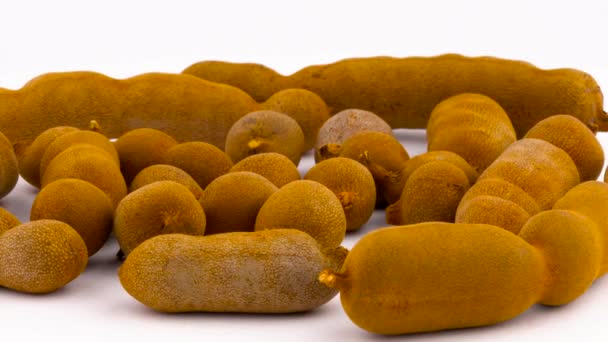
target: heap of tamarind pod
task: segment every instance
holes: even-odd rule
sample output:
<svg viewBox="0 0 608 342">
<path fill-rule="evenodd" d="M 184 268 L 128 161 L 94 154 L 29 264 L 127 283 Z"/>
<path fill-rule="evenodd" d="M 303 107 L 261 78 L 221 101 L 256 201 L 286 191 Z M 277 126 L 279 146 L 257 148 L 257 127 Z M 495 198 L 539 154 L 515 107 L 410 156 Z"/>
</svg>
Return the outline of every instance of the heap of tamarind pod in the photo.
<svg viewBox="0 0 608 342">
<path fill-rule="evenodd" d="M 29 223 L 23 223 L 0 207 L 0 286 L 31 293 L 49 293 L 69 283 L 84 270 L 89 258 L 102 248 L 113 231 L 124 259 L 117 276 L 127 293 L 145 305 L 160 312 L 222 312 L 283 313 L 313 310 L 339 294 L 345 313 L 362 329 L 381 334 L 402 334 L 487 325 L 511 319 L 535 304 L 559 306 L 577 299 L 608 267 L 608 183 L 597 181 L 604 165 L 604 153 L 595 133 L 608 130 L 601 89 L 590 75 L 574 69 L 541 70 L 528 63 L 488 57 L 470 58 L 453 54 L 434 57 L 349 59 L 327 65 L 307 67 L 287 77 L 261 65 L 218 62 L 198 62 L 178 74 L 149 73 L 120 81 L 94 72 L 51 73 L 37 77 L 18 90 L 0 90 L 0 198 L 10 193 L 20 176 L 40 191 L 33 202 Z M 412 157 L 393 135 L 393 128 L 427 128 L 428 152 Z M 340 246 L 346 234 L 365 225 L 376 208 L 386 208 L 386 222 L 397 227 L 380 228 L 362 237 L 350 251 Z M 297 168 L 302 154 L 313 148 L 316 164 L 302 178 Z"/>
</svg>

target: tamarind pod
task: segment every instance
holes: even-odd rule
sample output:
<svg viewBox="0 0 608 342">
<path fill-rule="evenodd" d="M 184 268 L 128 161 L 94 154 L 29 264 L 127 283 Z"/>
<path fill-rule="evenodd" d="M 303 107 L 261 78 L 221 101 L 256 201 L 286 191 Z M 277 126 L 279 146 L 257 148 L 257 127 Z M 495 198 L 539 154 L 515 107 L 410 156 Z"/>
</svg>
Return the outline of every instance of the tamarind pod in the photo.
<svg viewBox="0 0 608 342">
<path fill-rule="evenodd" d="M 83 129 L 89 127 L 91 120 L 95 120 L 103 129 L 104 134 L 111 138 L 115 138 L 132 129 L 146 127 L 158 129 L 172 136 L 179 141 L 203 140 L 223 148 L 226 134 L 234 122 L 247 113 L 258 109 L 259 105 L 244 92 L 234 87 L 205 81 L 191 76 L 156 73 L 143 74 L 120 81 L 95 72 L 67 72 L 44 74 L 30 81 L 18 90 L 0 89 L 0 130 L 15 144 L 29 145 L 38 134 L 51 127 L 67 125 Z"/>
<path fill-rule="evenodd" d="M 291 88 L 303 88 L 317 93 L 335 113 L 348 108 L 358 108 L 371 111 L 379 115 L 394 128 L 424 128 L 434 106 L 448 97 L 465 92 L 484 94 L 498 102 L 508 114 L 519 137 L 523 136 L 535 123 L 549 116 L 561 113 L 567 113 L 575 116 L 594 131 L 608 131 L 608 116 L 603 110 L 603 96 L 597 83 L 589 74 L 573 69 L 560 69 L 544 70 L 526 62 L 490 57 L 468 57 L 455 54 L 446 54 L 432 57 L 374 57 L 345 59 L 331 64 L 309 66 L 289 76 L 283 76 L 262 65 L 218 62 L 200 62 L 187 67 L 182 73 L 194 75 L 211 81 L 234 85 L 250 94 L 259 101 L 265 100 L 280 89 Z"/>
</svg>

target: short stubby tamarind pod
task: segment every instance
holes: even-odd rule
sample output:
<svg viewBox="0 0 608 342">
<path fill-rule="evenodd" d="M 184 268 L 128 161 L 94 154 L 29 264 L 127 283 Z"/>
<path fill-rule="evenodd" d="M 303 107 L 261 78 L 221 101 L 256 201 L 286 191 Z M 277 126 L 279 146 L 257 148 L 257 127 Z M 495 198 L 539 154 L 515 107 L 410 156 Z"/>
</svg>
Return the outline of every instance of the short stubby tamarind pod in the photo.
<svg viewBox="0 0 608 342">
<path fill-rule="evenodd" d="M 152 309 L 164 312 L 189 312 L 193 311 L 216 312 L 280 313 L 298 312 L 311 310 L 327 302 L 337 294 L 336 290 L 327 288 L 316 280 L 318 273 L 325 268 L 339 271 L 348 251 L 342 247 L 323 249 L 309 234 L 293 229 L 276 229 L 257 232 L 235 232 L 199 237 L 180 234 L 161 235 L 148 240 L 133 250 L 119 270 L 120 283 L 130 295 Z"/>
<path fill-rule="evenodd" d="M 352 321 L 361 328 L 378 334 L 402 334 L 494 324 L 514 317 L 527 309 L 537 301 L 543 289 L 543 259 L 539 251 L 514 234 L 503 229 L 488 225 L 460 224 L 429 222 L 412 225 L 384 228 L 369 233 L 359 240 L 349 253 L 340 272 L 329 270 L 320 273 L 319 280 L 328 286 L 339 290 L 343 309 Z"/>
</svg>

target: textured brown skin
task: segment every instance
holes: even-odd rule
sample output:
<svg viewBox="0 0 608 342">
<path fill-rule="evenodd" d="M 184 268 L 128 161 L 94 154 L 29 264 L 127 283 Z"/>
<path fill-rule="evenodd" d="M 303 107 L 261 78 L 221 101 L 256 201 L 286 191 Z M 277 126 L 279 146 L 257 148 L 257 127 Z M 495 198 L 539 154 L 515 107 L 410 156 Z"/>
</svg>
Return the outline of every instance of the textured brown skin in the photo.
<svg viewBox="0 0 608 342">
<path fill-rule="evenodd" d="M 214 145 L 204 142 L 194 141 L 176 145 L 168 150 L 165 156 L 164 164 L 171 165 L 181 169 L 190 175 L 199 185 L 203 189 L 212 181 L 216 178 L 228 172 L 233 165 L 233 163 L 228 155 Z"/>
<path fill-rule="evenodd" d="M 148 128 L 135 129 L 124 134 L 114 142 L 114 146 L 119 156 L 121 171 L 127 184 L 131 184 L 131 182 L 140 171 L 151 165 L 160 164 L 164 161 L 167 150 L 173 146 L 177 145 L 177 141 L 169 135 L 159 130 Z"/>
<path fill-rule="evenodd" d="M 139 172 L 131 182 L 129 188 L 129 192 L 132 192 L 146 185 L 159 181 L 173 181 L 181 184 L 185 186 L 190 190 L 197 200 L 202 196 L 203 190 L 193 178 L 186 172 L 174 166 L 163 164 L 159 164 L 155 165 L 149 166 Z"/>
<path fill-rule="evenodd" d="M 543 292 L 544 267 L 542 254 L 518 236 L 500 228 L 488 225 L 460 224 L 430 222 L 413 225 L 379 229 L 367 234 L 357 242 L 347 257 L 341 272 L 325 271 L 318 278 L 327 285 L 340 290 L 341 302 L 344 310 L 355 324 L 368 331 L 381 334 L 402 334 L 488 325 L 507 320 L 523 312 L 539 299 Z"/>
<path fill-rule="evenodd" d="M 302 180 L 289 183 L 281 188 L 268 198 L 258 213 L 255 224 L 255 231 L 262 231 L 268 229 L 275 229 L 288 227 L 306 232 L 314 238 L 325 248 L 334 248 L 339 246 L 344 238 L 347 224 L 345 215 L 341 203 L 332 191 L 320 183 L 308 180 Z"/>
<path fill-rule="evenodd" d="M 554 306 L 567 304 L 582 295 L 600 273 L 604 246 L 597 225 L 590 219 L 573 211 L 563 210 L 548 210 L 535 215 L 526 222 L 519 235 L 538 250 L 542 252 L 546 265 L 546 270 L 544 276 L 544 290 L 539 300 L 541 304 Z"/>
<path fill-rule="evenodd" d="M 315 142 L 320 128 L 330 117 L 330 113 L 329 109 L 323 100 L 316 94 L 304 89 L 286 89 L 277 92 L 262 104 L 262 108 L 272 110 L 286 114 L 295 119 L 303 131 L 305 140 L 304 151 L 313 148 Z"/>
<path fill-rule="evenodd" d="M 402 225 L 433 221 L 454 222 L 457 207 L 461 199 L 470 186 L 468 179 L 461 169 L 446 161 L 434 161 L 422 165 L 409 176 L 399 200 L 386 208 L 386 223 L 396 225 Z"/>
<path fill-rule="evenodd" d="M 409 159 L 409 155 L 405 149 L 397 139 L 391 134 L 373 131 L 365 131 L 354 134 L 343 142 L 340 152 L 340 157 L 344 157 L 356 160 L 366 166 L 373 176 L 376 185 L 378 201 L 395 202 L 401 196 L 402 187 L 400 184 L 401 171 L 405 166 L 405 162 Z"/>
<path fill-rule="evenodd" d="M 389 203 L 393 203 L 397 201 L 401 195 L 401 193 L 408 179 L 412 173 L 424 164 L 436 161 L 446 161 L 461 169 L 465 174 L 469 180 L 469 184 L 475 184 L 480 174 L 460 156 L 450 151 L 431 151 L 412 157 L 411 159 L 407 160 L 399 174 L 397 180 L 390 189 L 392 190 L 387 193 L 387 199 Z"/>
<path fill-rule="evenodd" d="M 39 220 L 26 223 L 9 230 L 0 235 L 0 258 L 2 262 L 0 269 L 0 285 L 17 291 L 31 293 L 49 293 L 62 287 L 77 277 L 85 268 L 88 261 L 86 245 L 78 233 L 65 223 L 53 220 Z"/>
<path fill-rule="evenodd" d="M 17 158 L 14 151 L 13 146 L 6 136 L 0 132 L 0 199 L 10 193 L 17 183 L 19 176 L 19 171 Z"/>
<path fill-rule="evenodd" d="M 608 184 L 597 181 L 587 181 L 576 186 L 571 189 L 561 198 L 554 204 L 553 209 L 569 210 L 585 216 L 593 221 L 597 225 L 602 243 L 602 262 L 600 266 L 600 274 L 608 273 Z"/>
<path fill-rule="evenodd" d="M 334 115 L 323 124 L 320 129 L 315 144 L 315 161 L 319 162 L 325 159 L 339 156 L 342 143 L 355 134 L 364 131 L 374 131 L 381 132 L 392 135 L 392 129 L 384 120 L 372 112 L 358 109 L 346 109 Z"/>
<path fill-rule="evenodd" d="M 304 179 L 318 182 L 324 185 L 333 192 L 339 199 L 344 211 L 347 223 L 346 231 L 352 231 L 357 230 L 367 222 L 371 216 L 374 210 L 376 202 L 376 190 L 373 177 L 366 167 L 354 160 L 346 158 L 338 157 L 324 160 L 317 164 L 308 171 Z"/>
<path fill-rule="evenodd" d="M 0 235 L 8 230 L 13 228 L 21 224 L 21 223 L 17 217 L 16 217 L 11 213 L 5 209 L 0 207 Z"/>
<path fill-rule="evenodd" d="M 236 163 L 234 165 L 230 170 L 230 172 L 238 172 L 247 171 L 259 174 L 266 178 L 279 188 L 293 181 L 300 180 L 301 178 L 300 174 L 295 164 L 288 158 L 278 153 L 269 152 L 257 154 L 247 157 Z"/>
<path fill-rule="evenodd" d="M 142 187 L 126 196 L 120 203 L 116 209 L 114 217 L 114 233 L 123 253 L 127 255 L 141 243 L 152 237 L 163 234 L 179 233 L 193 235 L 203 235 L 205 231 L 206 219 L 204 211 L 194 196 L 184 185 L 171 181 L 159 181 Z"/>
<path fill-rule="evenodd" d="M 45 151 L 40 161 L 40 173 L 41 177 L 45 173 L 46 169 L 50 163 L 55 157 L 68 148 L 77 144 L 84 144 L 96 146 L 105 151 L 115 162 L 118 166 L 120 162 L 118 154 L 114 146 L 110 140 L 102 134 L 91 131 L 79 130 L 72 132 L 68 132 L 57 137 L 48 147 Z"/>
<path fill-rule="evenodd" d="M 87 246 L 88 256 L 94 255 L 106 242 L 112 230 L 114 207 L 109 197 L 101 190 L 90 183 L 79 179 L 68 178 L 55 181 L 47 185 L 39 192 L 34 201 L 30 213 L 30 220 L 52 219 L 63 222 L 71 226 L 82 238 Z"/>
<path fill-rule="evenodd" d="M 40 188 L 40 162 L 46 150 L 56 138 L 64 134 L 79 130 L 77 128 L 69 126 L 59 126 L 57 127 L 49 128 L 36 137 L 34 141 L 29 146 L 21 145 L 14 145 L 18 161 L 20 174 L 22 178 L 35 187 Z"/>
<path fill-rule="evenodd" d="M 0 129 L 15 143 L 29 145 L 38 134 L 51 127 L 66 125 L 74 126 L 83 129 L 89 127 L 91 120 L 96 120 L 109 138 L 117 138 L 124 133 L 137 128 L 147 127 L 161 130 L 181 142 L 198 140 L 207 141 L 223 149 L 226 134 L 234 122 L 246 113 L 259 109 L 259 105 L 249 96 L 239 89 L 229 86 L 205 81 L 192 76 L 156 73 L 143 74 L 123 80 L 114 79 L 98 73 L 90 72 L 46 73 L 30 81 L 19 90 L 0 90 Z"/>
<path fill-rule="evenodd" d="M 265 110 L 249 113 L 238 120 L 230 129 L 226 138 L 226 146 L 225 151 L 229 155 L 233 162 L 237 162 L 251 155 L 260 153 L 273 152 L 282 154 L 289 158 L 296 165 L 299 163 L 301 156 L 305 150 L 305 139 L 304 134 L 297 121 L 285 114 L 274 111 Z"/>
<path fill-rule="evenodd" d="M 427 124 L 428 151 L 451 151 L 461 156 L 479 173 L 486 169 L 510 144 L 517 140 L 516 134 L 508 115 L 498 103 L 485 95 L 466 93 L 453 96 L 442 101 L 433 109 Z"/>
<path fill-rule="evenodd" d="M 204 191 L 199 201 L 205 213 L 206 219 L 206 224 L 205 235 L 232 232 L 242 232 L 253 231 L 257 215 L 261 207 L 270 196 L 279 189 L 268 180 L 262 176 L 251 172 L 232 172 L 221 176 L 212 181 Z"/>
<path fill-rule="evenodd" d="M 432 109 L 440 102 L 448 97 L 462 93 L 478 93 L 487 95 L 497 101 L 509 115 L 517 132 L 520 137 L 537 122 L 556 113 L 571 113 L 593 130 L 608 131 L 608 117 L 603 110 L 603 97 L 598 85 L 590 75 L 574 69 L 543 70 L 525 62 L 489 57 L 469 57 L 453 54 L 431 57 L 410 57 L 404 58 L 382 57 L 352 58 L 325 65 L 309 66 L 290 76 L 283 76 L 262 65 L 213 62 L 197 63 L 182 71 L 208 80 L 237 86 L 261 101 L 266 99 L 279 90 L 289 88 L 303 88 L 315 92 L 336 112 L 349 108 L 361 108 L 378 114 L 394 128 L 425 128 Z"/>
<path fill-rule="evenodd" d="M 518 234 L 531 215 L 523 208 L 514 202 L 497 196 L 479 195 L 465 201 L 461 200 L 456 212 L 455 223 L 462 223 L 487 224 L 503 228 L 516 234 Z"/>
<path fill-rule="evenodd" d="M 568 154 L 563 150 L 543 140 L 526 138 L 512 144 L 479 176 L 479 181 L 489 178 L 499 178 L 518 186 L 534 199 L 542 210 L 550 209 L 556 201 L 570 189 L 579 183 L 579 175 L 575 164 Z"/>
<path fill-rule="evenodd" d="M 103 150 L 93 145 L 77 144 L 65 150 L 59 154 L 51 161 L 41 179 L 42 188 L 54 181 L 66 178 L 76 178 L 89 182 L 107 194 L 112 201 L 115 208 L 118 204 L 127 193 L 127 187 L 119 168 L 115 161 Z"/>
<path fill-rule="evenodd" d="M 519 187 L 502 179 L 496 178 L 487 178 L 476 183 L 465 193 L 458 206 L 455 219 L 455 223 L 472 223 L 489 224 L 503 228 L 517 234 L 529 218 L 540 211 L 540 207 L 532 197 Z"/>
<path fill-rule="evenodd" d="M 544 140 L 566 151 L 576 165 L 579 172 L 581 182 L 598 179 L 604 164 L 604 153 L 601 145 L 592 131 L 579 120 L 570 115 L 555 115 L 538 122 L 526 133 L 525 138 L 534 138 Z"/>
<path fill-rule="evenodd" d="M 348 251 L 341 247 L 324 251 L 315 240 L 305 233 L 291 229 L 278 229 L 259 232 L 238 232 L 199 237 L 176 234 L 157 236 L 143 243 L 130 254 L 119 270 L 120 283 L 130 295 L 152 309 L 163 312 L 189 312 L 193 311 L 216 312 L 278 313 L 300 312 L 314 309 L 332 299 L 338 292 L 322 285 L 316 279 L 319 272 L 325 268 L 339 271 Z"/>
<path fill-rule="evenodd" d="M 475 183 L 463 197 L 461 203 L 461 204 L 469 200 L 479 196 L 490 196 L 499 197 L 513 202 L 525 210 L 531 215 L 533 215 L 541 211 L 540 207 L 532 197 L 519 187 L 500 178 L 486 178 Z"/>
</svg>

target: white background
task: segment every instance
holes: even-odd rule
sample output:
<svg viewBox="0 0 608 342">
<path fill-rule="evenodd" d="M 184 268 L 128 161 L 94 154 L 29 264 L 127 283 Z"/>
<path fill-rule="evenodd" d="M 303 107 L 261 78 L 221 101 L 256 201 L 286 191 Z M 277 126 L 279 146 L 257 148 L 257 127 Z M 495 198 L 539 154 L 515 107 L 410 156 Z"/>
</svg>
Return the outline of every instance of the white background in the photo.
<svg viewBox="0 0 608 342">
<path fill-rule="evenodd" d="M 608 19 L 608 2 L 579 1 L 450 1 L 355 2 L 303 1 L 297 3 L 261 1 L 166 2 L 156 1 L 123 1 L 75 2 L 54 0 L 42 2 L 25 1 L 1 2 L 0 7 L 0 87 L 18 88 L 36 75 L 50 71 L 93 70 L 120 78 L 150 71 L 178 72 L 194 62 L 209 59 L 263 63 L 287 75 L 306 65 L 331 62 L 346 57 L 384 55 L 400 56 L 419 55 L 428 56 L 449 52 L 527 60 L 543 68 L 564 67 L 579 68 L 593 75 L 603 89 L 608 89 Z M 165 315 L 148 310 L 126 294 L 117 280 L 116 244 L 112 242 L 90 260 L 87 270 L 65 288 L 51 295 L 26 295 L 0 288 L 0 339 L 80 340 L 208 341 L 215 340 L 284 340 L 329 341 L 379 340 L 383 338 L 365 332 L 353 325 L 343 313 L 337 297 L 328 304 L 311 313 L 280 316 L 263 315 L 205 314 Z M 608 336 L 608 279 L 600 279 L 575 302 L 560 308 L 534 307 L 516 319 L 490 327 L 399 337 L 395 340 L 499 341 L 522 340 L 605 340 Z M 21 181 L 16 190 L 0 201 L 0 205 L 27 221 L 35 190 Z M 425 144 L 422 131 L 398 131 L 400 139 L 412 155 L 423 152 Z M 344 243 L 349 248 L 365 233 L 384 224 L 383 213 L 378 212 L 361 231 L 347 237 Z M 300 166 L 302 173 L 313 164 L 309 154 Z M 608 136 L 599 133 L 604 147 L 608 152 Z"/>
</svg>

